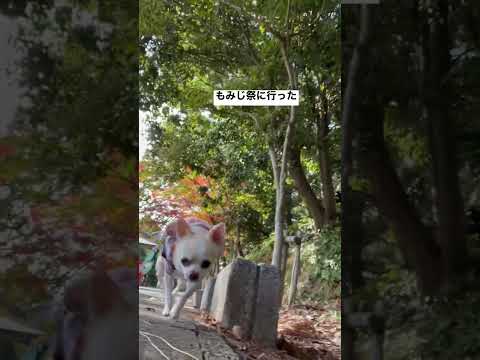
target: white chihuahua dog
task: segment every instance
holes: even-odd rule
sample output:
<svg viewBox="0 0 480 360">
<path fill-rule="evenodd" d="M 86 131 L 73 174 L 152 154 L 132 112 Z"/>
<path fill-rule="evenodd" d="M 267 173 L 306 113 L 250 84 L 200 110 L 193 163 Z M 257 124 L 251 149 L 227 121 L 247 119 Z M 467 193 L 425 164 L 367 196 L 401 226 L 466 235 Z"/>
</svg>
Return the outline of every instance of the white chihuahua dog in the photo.
<svg viewBox="0 0 480 360">
<path fill-rule="evenodd" d="M 218 258 L 223 254 L 225 239 L 225 225 L 221 223 L 213 226 L 202 220 L 193 217 L 185 219 L 181 218 L 171 222 L 167 225 L 162 235 L 164 242 L 162 252 L 156 263 L 156 271 L 159 282 L 163 279 L 165 298 L 165 305 L 162 314 L 176 320 L 181 310 L 190 296 L 201 287 L 202 280 L 209 274 Z M 186 291 L 173 306 L 172 302 L 172 295 L 178 291 L 182 284 L 186 284 Z M 173 291 L 174 279 L 177 279 L 177 287 Z"/>
<path fill-rule="evenodd" d="M 66 286 L 62 306 L 63 311 L 58 320 L 58 327 L 53 352 L 53 360 L 103 360 L 107 359 L 126 360 L 137 360 L 139 355 L 138 342 L 133 341 L 138 338 L 138 286 L 135 269 L 120 268 L 109 272 L 97 271 L 76 277 Z"/>
</svg>

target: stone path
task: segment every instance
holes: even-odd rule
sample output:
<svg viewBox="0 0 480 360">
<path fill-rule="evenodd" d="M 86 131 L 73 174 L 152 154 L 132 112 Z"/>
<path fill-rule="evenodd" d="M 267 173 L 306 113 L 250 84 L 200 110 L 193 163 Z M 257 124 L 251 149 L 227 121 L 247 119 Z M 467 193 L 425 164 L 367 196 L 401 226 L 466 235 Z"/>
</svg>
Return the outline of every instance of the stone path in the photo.
<svg viewBox="0 0 480 360">
<path fill-rule="evenodd" d="M 158 360 L 162 359 L 181 360 L 185 359 L 212 360 L 220 359 L 229 360 L 238 360 L 240 358 L 226 343 L 222 337 L 215 332 L 207 329 L 194 322 L 192 318 L 198 311 L 192 307 L 191 300 L 182 311 L 180 320 L 175 321 L 167 319 L 161 315 L 162 307 L 162 294 L 158 289 L 146 288 L 140 288 L 139 321 L 140 337 L 139 341 L 140 349 L 140 360 Z M 166 343 L 167 341 L 171 346 Z"/>
</svg>

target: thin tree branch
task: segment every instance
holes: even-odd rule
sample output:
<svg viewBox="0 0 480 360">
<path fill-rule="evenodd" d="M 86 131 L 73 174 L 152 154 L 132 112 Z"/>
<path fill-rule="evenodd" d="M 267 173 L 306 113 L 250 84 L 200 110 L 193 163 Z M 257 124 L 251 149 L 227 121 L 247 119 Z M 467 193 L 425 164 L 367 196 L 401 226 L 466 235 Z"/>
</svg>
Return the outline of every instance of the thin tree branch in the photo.
<svg viewBox="0 0 480 360">
<path fill-rule="evenodd" d="M 265 134 L 260 125 L 260 123 L 257 117 L 251 113 L 242 111 L 239 111 L 238 113 L 249 117 L 254 120 L 256 126 L 259 132 L 264 134 L 265 139 L 268 145 L 268 151 L 272 166 L 273 173 L 274 179 L 275 187 L 279 187 L 279 178 L 280 178 L 278 162 L 274 147 L 272 143 L 267 134 Z"/>
</svg>

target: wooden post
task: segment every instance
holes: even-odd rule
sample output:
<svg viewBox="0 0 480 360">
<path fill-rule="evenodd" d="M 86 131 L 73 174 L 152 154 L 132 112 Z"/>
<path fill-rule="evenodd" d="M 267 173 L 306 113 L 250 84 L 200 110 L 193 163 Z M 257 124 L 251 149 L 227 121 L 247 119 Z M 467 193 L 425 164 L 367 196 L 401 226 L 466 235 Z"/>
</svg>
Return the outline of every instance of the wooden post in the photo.
<svg viewBox="0 0 480 360">
<path fill-rule="evenodd" d="M 366 329 L 371 337 L 370 346 L 371 360 L 384 360 L 384 354 L 385 322 L 385 316 L 383 308 L 383 304 L 380 300 L 375 304 L 373 312 L 354 312 L 354 308 L 351 300 L 345 299 L 342 304 L 343 308 L 342 315 L 342 357 L 346 360 L 354 359 L 353 349 L 355 340 L 355 329 Z"/>
<path fill-rule="evenodd" d="M 381 301 L 377 301 L 375 305 L 370 325 L 373 334 L 372 345 L 372 360 L 384 360 L 384 348 L 385 326 L 385 317 L 384 313 L 383 304 Z"/>
<path fill-rule="evenodd" d="M 298 280 L 300 275 L 301 267 L 301 238 L 295 235 L 290 241 L 295 244 L 295 255 L 293 264 L 291 277 L 290 286 L 288 297 L 288 307 L 292 306 L 294 303 L 297 290 Z"/>
</svg>

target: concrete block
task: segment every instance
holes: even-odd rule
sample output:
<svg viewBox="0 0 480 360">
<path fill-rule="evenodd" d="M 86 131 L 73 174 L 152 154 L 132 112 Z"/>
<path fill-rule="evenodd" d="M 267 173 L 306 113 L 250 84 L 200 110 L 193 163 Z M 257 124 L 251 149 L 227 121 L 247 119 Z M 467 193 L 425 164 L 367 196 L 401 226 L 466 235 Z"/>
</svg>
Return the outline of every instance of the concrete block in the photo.
<svg viewBox="0 0 480 360">
<path fill-rule="evenodd" d="M 217 276 L 211 306 L 210 313 L 220 326 L 231 329 L 234 326 L 239 326 L 247 338 L 251 336 L 253 309 L 256 297 L 257 265 L 253 262 L 242 259 L 237 259 L 222 270 Z"/>
<path fill-rule="evenodd" d="M 280 305 L 279 293 L 280 289 L 280 273 L 278 269 L 271 265 L 259 265 L 256 300 L 254 310 L 252 329 L 252 338 L 260 343 L 268 346 L 275 347 L 277 336 L 277 330 Z"/>
<path fill-rule="evenodd" d="M 252 262 L 242 259 L 236 259 L 219 273 L 214 284 L 213 294 L 209 313 L 221 327 L 234 330 L 237 335 L 245 339 L 251 339 L 270 347 L 276 347 L 278 319 L 280 304 L 279 296 L 281 283 L 280 272 L 276 267 L 263 264 L 259 266 Z"/>
</svg>

